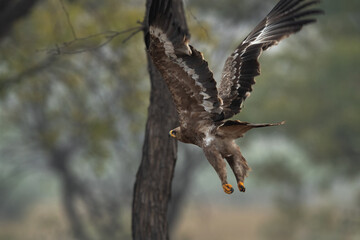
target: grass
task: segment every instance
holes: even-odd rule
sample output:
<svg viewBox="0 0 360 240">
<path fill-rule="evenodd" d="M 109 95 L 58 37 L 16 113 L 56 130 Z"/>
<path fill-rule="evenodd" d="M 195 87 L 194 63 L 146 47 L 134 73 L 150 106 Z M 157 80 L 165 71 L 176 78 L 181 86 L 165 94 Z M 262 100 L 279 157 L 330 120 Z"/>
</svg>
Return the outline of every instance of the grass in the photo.
<svg viewBox="0 0 360 240">
<path fill-rule="evenodd" d="M 230 206 L 206 205 L 208 206 L 192 206 L 185 210 L 173 237 L 174 240 L 190 240 L 194 239 L 199 240 L 203 239 L 210 240 L 228 240 L 241 239 L 252 240 L 259 239 L 259 230 L 263 225 L 263 224 L 271 219 L 273 215 L 272 210 L 264 208 L 246 208 Z"/>
</svg>

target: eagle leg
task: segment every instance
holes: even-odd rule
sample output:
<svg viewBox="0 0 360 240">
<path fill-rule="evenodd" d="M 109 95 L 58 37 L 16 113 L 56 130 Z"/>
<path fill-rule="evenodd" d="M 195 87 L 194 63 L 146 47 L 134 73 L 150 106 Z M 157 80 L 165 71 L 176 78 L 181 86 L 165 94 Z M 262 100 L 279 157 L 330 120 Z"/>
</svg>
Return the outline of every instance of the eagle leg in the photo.
<svg viewBox="0 0 360 240">
<path fill-rule="evenodd" d="M 250 169 L 250 168 L 247 163 L 247 162 L 240 152 L 241 151 L 237 149 L 237 151 L 236 155 L 232 155 L 225 157 L 225 158 L 229 164 L 235 176 L 238 183 L 238 187 L 240 192 L 245 192 L 246 189 L 244 185 L 244 180 L 247 176 Z"/>
<path fill-rule="evenodd" d="M 223 189 L 225 193 L 229 194 L 233 193 L 234 190 L 231 184 L 228 184 L 227 179 L 226 163 L 225 162 L 223 158 L 219 152 L 212 148 L 204 148 L 204 152 L 206 157 L 217 173 L 221 181 Z"/>
</svg>

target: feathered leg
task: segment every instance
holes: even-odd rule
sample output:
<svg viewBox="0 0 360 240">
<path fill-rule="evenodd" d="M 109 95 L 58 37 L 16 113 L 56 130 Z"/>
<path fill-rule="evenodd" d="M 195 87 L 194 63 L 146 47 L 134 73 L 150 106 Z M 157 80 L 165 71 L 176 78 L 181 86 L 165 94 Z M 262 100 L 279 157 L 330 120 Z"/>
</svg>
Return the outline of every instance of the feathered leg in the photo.
<svg viewBox="0 0 360 240">
<path fill-rule="evenodd" d="M 210 148 L 205 148 L 204 151 L 206 157 L 217 173 L 221 181 L 223 189 L 225 193 L 229 194 L 233 193 L 234 190 L 231 184 L 228 184 L 227 179 L 226 163 L 220 153 L 215 150 Z"/>
<path fill-rule="evenodd" d="M 234 143 L 230 145 L 228 150 L 228 154 L 225 158 L 229 164 L 236 178 L 239 190 L 242 192 L 245 192 L 244 179 L 248 176 L 248 172 L 250 169 L 245 158 L 241 155 L 240 148 Z"/>
<path fill-rule="evenodd" d="M 241 158 L 240 158 L 232 156 L 226 158 L 231 168 L 235 175 L 238 185 L 238 187 L 241 192 L 245 192 L 246 189 L 244 185 L 244 181 L 245 177 L 247 177 L 248 174 L 247 174 L 250 169 L 244 157 L 242 155 Z"/>
</svg>

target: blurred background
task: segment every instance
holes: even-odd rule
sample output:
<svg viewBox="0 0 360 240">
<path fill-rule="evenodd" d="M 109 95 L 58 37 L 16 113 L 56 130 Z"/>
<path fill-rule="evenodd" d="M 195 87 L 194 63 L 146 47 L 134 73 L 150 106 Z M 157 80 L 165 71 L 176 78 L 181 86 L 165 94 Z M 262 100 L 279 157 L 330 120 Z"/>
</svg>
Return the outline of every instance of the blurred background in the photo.
<svg viewBox="0 0 360 240">
<path fill-rule="evenodd" d="M 142 32 L 136 33 L 144 16 L 145 0 L 19 0 L 0 3 L 0 240 L 74 239 L 72 232 L 76 232 L 80 239 L 131 239 L 131 200 L 136 171 L 140 162 L 150 89 Z M 339 1 L 325 0 L 319 5 L 327 14 L 318 17 L 318 22 L 304 29 L 263 54 L 260 60 L 262 73 L 242 112 L 236 117 L 249 122 L 273 122 L 286 120 L 286 125 L 274 128 L 253 130 L 237 142 L 253 170 L 246 180 L 247 193 L 224 194 L 217 176 L 199 148 L 180 143 L 169 213 L 172 240 L 224 239 L 345 240 L 360 240 L 360 2 L 356 0 Z M 193 45 L 203 53 L 215 75 L 219 80 L 225 59 L 277 1 L 245 0 L 186 0 L 185 7 Z M 230 184 L 236 185 L 235 178 L 229 173 Z"/>
</svg>

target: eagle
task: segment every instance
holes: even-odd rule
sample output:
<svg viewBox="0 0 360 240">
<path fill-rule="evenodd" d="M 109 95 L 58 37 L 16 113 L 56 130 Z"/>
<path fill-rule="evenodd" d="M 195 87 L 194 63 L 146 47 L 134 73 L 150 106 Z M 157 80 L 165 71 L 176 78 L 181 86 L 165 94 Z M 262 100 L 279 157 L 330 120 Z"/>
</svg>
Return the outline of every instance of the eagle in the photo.
<svg viewBox="0 0 360 240">
<path fill-rule="evenodd" d="M 169 132 L 170 136 L 184 143 L 194 144 L 202 148 L 207 159 L 219 176 L 224 192 L 230 195 L 234 191 L 233 186 L 227 182 L 226 160 L 234 173 L 239 191 L 245 192 L 244 180 L 250 169 L 235 140 L 241 137 L 250 129 L 281 125 L 285 122 L 274 123 L 254 124 L 237 120 L 228 120 L 241 111 L 245 99 L 249 97 L 255 82 L 254 78 L 260 74 L 260 69 L 258 60 L 261 53 L 273 45 L 277 45 L 279 41 L 301 30 L 304 25 L 316 22 L 315 16 L 323 12 L 313 6 L 320 2 L 316 0 L 280 0 L 264 19 L 250 32 L 227 59 L 224 66 L 220 82 L 218 88 L 212 73 L 209 69 L 208 64 L 201 53 L 189 44 L 189 34 L 176 19 L 171 0 L 153 0 L 149 10 L 148 21 L 149 27 L 145 37 L 147 49 L 153 63 L 162 76 L 170 91 L 178 113 L 180 125 Z"/>
</svg>

